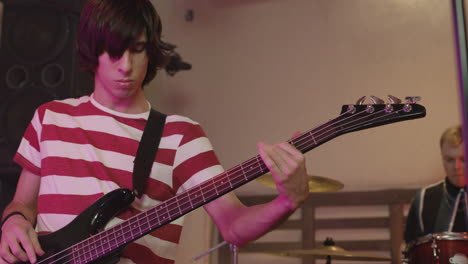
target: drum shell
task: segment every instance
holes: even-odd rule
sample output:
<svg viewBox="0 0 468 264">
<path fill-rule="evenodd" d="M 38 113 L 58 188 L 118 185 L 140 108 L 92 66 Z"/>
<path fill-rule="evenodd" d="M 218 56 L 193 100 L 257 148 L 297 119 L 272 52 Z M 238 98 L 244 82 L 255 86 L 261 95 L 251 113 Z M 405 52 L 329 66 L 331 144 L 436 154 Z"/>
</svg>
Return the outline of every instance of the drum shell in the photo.
<svg viewBox="0 0 468 264">
<path fill-rule="evenodd" d="M 408 263 L 411 264 L 464 264 L 468 263 L 468 233 L 443 232 L 445 233 L 431 234 L 419 238 L 415 241 L 409 244 L 407 252 L 408 256 L 407 255 Z"/>
</svg>

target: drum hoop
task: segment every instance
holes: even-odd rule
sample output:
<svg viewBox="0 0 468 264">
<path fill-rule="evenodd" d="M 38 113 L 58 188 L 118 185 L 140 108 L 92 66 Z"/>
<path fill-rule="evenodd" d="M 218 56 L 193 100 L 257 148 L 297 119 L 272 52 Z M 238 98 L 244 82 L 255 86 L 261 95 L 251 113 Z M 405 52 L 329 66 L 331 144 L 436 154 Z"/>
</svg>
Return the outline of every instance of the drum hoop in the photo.
<svg viewBox="0 0 468 264">
<path fill-rule="evenodd" d="M 444 233 L 440 233 L 434 234 L 437 240 L 468 240 L 468 232 L 442 232 Z"/>
<path fill-rule="evenodd" d="M 417 238 L 417 239 L 408 243 L 408 248 L 412 248 L 432 241 L 434 240 L 439 241 L 445 241 L 464 240 L 468 240 L 468 232 L 442 232 L 440 233 L 428 234 Z"/>
</svg>

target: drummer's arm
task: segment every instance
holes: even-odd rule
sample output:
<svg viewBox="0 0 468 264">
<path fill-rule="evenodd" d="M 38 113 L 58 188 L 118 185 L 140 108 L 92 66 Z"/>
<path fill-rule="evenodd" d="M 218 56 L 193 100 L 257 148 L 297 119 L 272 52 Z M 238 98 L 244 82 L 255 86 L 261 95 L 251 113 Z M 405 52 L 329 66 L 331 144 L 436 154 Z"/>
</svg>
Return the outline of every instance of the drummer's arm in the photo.
<svg viewBox="0 0 468 264">
<path fill-rule="evenodd" d="M 416 199 L 413 199 L 406 219 L 406 223 L 405 227 L 404 236 L 405 241 L 407 244 L 415 240 L 419 236 L 423 235 L 419 223 L 419 212 L 417 204 Z"/>
</svg>

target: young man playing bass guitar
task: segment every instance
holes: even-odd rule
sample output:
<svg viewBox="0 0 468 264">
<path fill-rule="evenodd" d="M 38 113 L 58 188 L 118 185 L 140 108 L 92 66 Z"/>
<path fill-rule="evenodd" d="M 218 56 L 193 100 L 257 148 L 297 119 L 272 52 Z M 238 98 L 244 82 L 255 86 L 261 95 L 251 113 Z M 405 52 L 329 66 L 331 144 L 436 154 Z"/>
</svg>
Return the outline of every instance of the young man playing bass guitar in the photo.
<svg viewBox="0 0 468 264">
<path fill-rule="evenodd" d="M 161 21 L 151 2 L 147 0 L 89 0 L 82 10 L 78 38 L 78 52 L 82 64 L 94 77 L 94 92 L 89 96 L 46 103 L 37 109 L 15 156 L 15 161 L 23 167 L 14 198 L 4 212 L 1 230 L 0 263 L 37 262 L 38 257 L 45 254 L 38 239 L 38 235 L 55 232 L 65 226 L 100 197 L 118 188 L 133 189 L 132 182 L 133 161 L 151 108 L 143 93 L 143 88 L 155 77 L 157 70 L 165 67 L 171 47 L 161 40 Z M 258 144 L 259 155 L 274 177 L 279 194 L 276 199 L 266 204 L 250 207 L 244 206 L 233 193 L 226 194 L 204 206 L 227 242 L 240 246 L 258 238 L 286 220 L 307 198 L 309 194 L 304 157 L 302 153 L 286 142 L 271 145 L 263 143 Z M 109 226 L 126 220 L 198 184 L 223 172 L 210 143 L 199 124 L 189 118 L 178 115 L 168 115 L 152 170 L 141 198 L 137 198 L 130 206 L 110 221 Z M 182 221 L 176 220 L 127 245 L 120 256 L 119 263 L 174 263 L 175 254 L 182 227 Z"/>
</svg>

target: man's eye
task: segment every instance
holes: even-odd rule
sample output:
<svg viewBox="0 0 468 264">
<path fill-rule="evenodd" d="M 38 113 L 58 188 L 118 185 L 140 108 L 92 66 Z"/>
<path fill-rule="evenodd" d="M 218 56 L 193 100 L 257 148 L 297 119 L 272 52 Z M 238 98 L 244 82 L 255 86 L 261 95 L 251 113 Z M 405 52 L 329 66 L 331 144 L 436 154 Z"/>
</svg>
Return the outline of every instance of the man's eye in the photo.
<svg viewBox="0 0 468 264">
<path fill-rule="evenodd" d="M 131 51 L 136 53 L 140 53 L 144 51 L 146 48 L 146 43 L 137 43 L 131 47 Z"/>
</svg>

